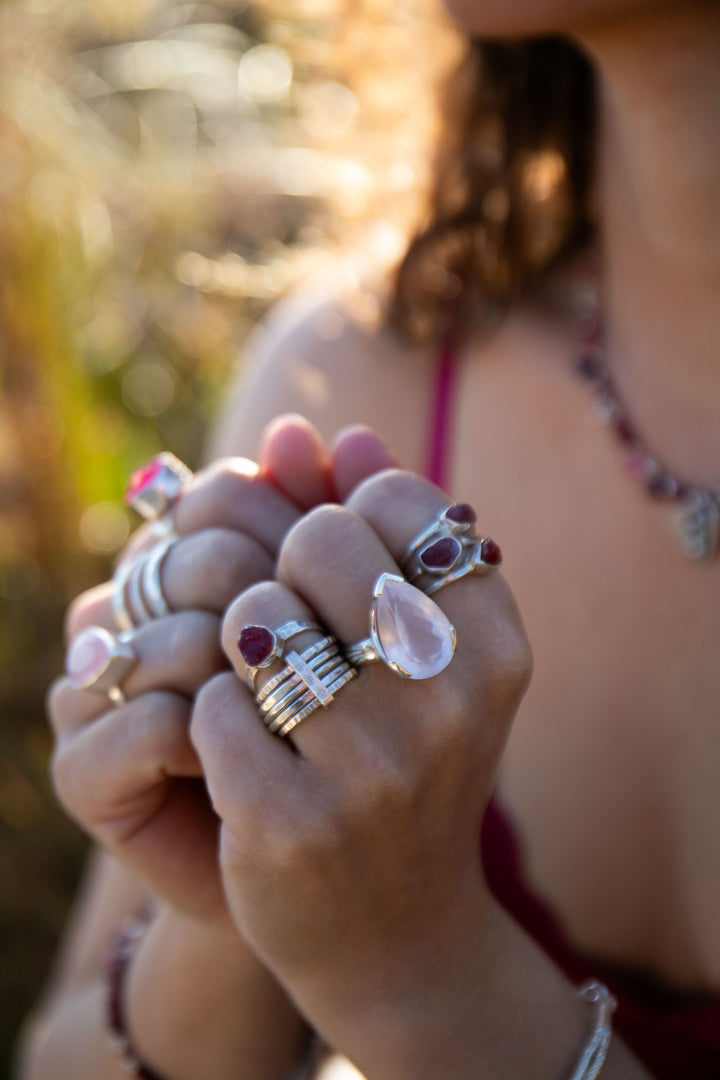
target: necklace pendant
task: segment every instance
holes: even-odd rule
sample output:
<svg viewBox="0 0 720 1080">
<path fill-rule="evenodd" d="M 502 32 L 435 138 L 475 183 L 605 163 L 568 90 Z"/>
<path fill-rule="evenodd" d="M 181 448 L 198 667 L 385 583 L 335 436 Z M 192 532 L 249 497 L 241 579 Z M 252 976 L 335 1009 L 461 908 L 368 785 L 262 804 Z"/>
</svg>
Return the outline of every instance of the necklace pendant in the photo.
<svg viewBox="0 0 720 1080">
<path fill-rule="evenodd" d="M 716 556 L 720 542 L 720 504 L 707 492 L 696 492 L 688 503 L 684 505 L 678 516 L 677 524 L 679 540 L 686 554 L 691 558 L 697 560 L 711 560 Z"/>
</svg>

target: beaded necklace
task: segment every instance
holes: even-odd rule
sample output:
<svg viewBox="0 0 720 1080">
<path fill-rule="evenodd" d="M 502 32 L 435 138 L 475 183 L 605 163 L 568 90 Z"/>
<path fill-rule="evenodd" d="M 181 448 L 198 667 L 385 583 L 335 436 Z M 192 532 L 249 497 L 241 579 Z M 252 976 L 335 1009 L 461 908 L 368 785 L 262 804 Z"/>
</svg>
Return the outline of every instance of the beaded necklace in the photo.
<svg viewBox="0 0 720 1080">
<path fill-rule="evenodd" d="M 581 333 L 582 349 L 576 360 L 576 371 L 591 387 L 595 396 L 600 418 L 610 427 L 625 450 L 625 460 L 628 471 L 643 485 L 648 496 L 671 505 L 675 511 L 675 522 L 677 537 L 686 555 L 692 559 L 709 561 L 715 558 L 720 547 L 720 484 L 698 485 L 688 483 L 673 475 L 645 446 L 619 399 L 607 366 L 598 317 L 585 317 Z"/>
</svg>

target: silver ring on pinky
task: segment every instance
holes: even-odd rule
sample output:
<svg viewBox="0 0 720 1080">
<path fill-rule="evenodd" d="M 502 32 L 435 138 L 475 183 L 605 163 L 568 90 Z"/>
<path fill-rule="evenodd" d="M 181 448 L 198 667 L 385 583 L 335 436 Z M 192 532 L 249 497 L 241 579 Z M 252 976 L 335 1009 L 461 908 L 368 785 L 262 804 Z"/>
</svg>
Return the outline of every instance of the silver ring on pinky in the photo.
<svg viewBox="0 0 720 1080">
<path fill-rule="evenodd" d="M 115 636 L 100 626 L 89 626 L 80 632 L 71 643 L 66 656 L 66 672 L 73 687 L 107 695 L 116 706 L 125 703 L 125 696 L 121 688 L 121 683 L 135 666 L 138 658 L 127 633 Z"/>
</svg>

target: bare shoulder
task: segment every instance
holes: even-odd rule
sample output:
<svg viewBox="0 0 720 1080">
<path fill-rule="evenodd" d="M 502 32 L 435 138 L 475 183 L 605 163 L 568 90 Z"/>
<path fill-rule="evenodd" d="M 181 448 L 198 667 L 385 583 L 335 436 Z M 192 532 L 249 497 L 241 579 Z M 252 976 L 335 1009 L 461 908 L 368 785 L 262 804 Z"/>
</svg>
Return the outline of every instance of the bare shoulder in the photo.
<svg viewBox="0 0 720 1080">
<path fill-rule="evenodd" d="M 351 298 L 339 298 L 326 293 L 304 292 L 283 300 L 250 338 L 237 375 L 229 389 L 209 447 L 209 457 L 236 455 L 255 456 L 263 427 L 276 416 L 290 412 L 305 415 L 327 439 L 344 425 L 360 422 L 371 424 L 384 436 L 401 460 L 414 467 L 422 434 L 422 419 L 428 394 L 429 365 L 427 352 L 404 341 L 390 329 L 371 321 Z"/>
</svg>

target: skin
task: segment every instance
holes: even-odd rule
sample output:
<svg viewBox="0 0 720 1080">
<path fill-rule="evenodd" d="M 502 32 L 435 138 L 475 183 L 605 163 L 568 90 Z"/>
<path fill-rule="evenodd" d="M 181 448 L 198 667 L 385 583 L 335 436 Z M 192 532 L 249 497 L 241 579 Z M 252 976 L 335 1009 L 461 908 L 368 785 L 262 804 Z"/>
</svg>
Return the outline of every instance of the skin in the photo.
<svg viewBox="0 0 720 1080">
<path fill-rule="evenodd" d="M 553 968 L 507 926 L 470 868 L 468 819 L 476 821 L 502 756 L 501 791 L 523 837 L 532 884 L 552 903 L 577 947 L 648 972 L 679 989 L 716 991 L 720 983 L 716 782 L 719 618 L 713 583 L 719 567 L 688 564 L 667 530 L 667 508 L 644 501 L 624 474 L 605 431 L 587 424 L 584 391 L 567 374 L 577 348 L 571 327 L 519 307 L 490 341 L 468 343 L 460 357 L 452 489 L 480 509 L 482 528 L 502 542 L 506 567 L 480 601 L 509 647 L 485 672 L 468 592 L 455 585 L 442 593 L 471 651 L 458 679 L 466 703 L 487 689 L 492 699 L 478 740 L 477 714 L 456 702 L 456 685 L 443 684 L 452 754 L 414 697 L 394 705 L 398 686 L 377 670 L 362 673 L 372 705 L 360 694 L 361 680 L 346 688 L 327 716 L 315 717 L 298 731 L 298 756 L 264 738 L 243 685 L 230 670 L 206 683 L 192 716 L 192 739 L 222 821 L 221 873 L 231 920 L 317 1026 L 376 1078 L 452 1074 L 519 1075 L 562 1075 L 586 1023 Z M 529 1 L 512 5 L 474 5 L 462 15 L 475 32 L 491 34 L 552 30 L 572 33 L 593 57 L 601 76 L 600 206 L 608 357 L 627 407 L 656 453 L 675 471 L 699 482 L 717 478 L 720 369 L 717 359 L 720 137 L 717 132 L 719 15 L 714 4 Z M 264 423 L 288 408 L 310 414 L 319 435 L 299 421 L 266 434 L 260 467 L 281 489 L 298 482 L 305 508 L 335 492 L 350 501 L 347 511 L 310 513 L 283 540 L 278 585 L 245 593 L 225 617 L 224 644 L 231 665 L 238 619 L 309 602 L 339 631 L 356 636 L 366 603 L 336 605 L 346 567 L 333 564 L 337 527 L 360 556 L 357 572 L 366 585 L 381 560 L 398 556 L 388 522 L 412 535 L 412 517 L 398 511 L 396 488 L 386 517 L 361 502 L 388 477 L 361 482 L 390 461 L 373 436 L 355 428 L 326 449 L 321 439 L 360 417 L 379 430 L 403 465 L 420 472 L 435 357 L 353 325 L 330 344 L 317 331 L 323 311 L 280 314 L 255 348 L 258 363 L 240 399 L 229 404 L 213 443 L 214 454 L 257 454 Z M 395 890 L 358 895 L 357 880 L 392 881 L 399 865 L 405 881 L 434 870 L 407 926 L 394 902 Z M 132 1022 L 157 1062 L 171 1062 L 172 1008 L 165 1029 L 134 1012 Z M 502 581 L 509 582 L 535 655 L 535 675 L 520 705 L 527 678 L 526 661 L 507 680 L 505 663 L 525 637 Z M 131 1002 L 152 992 L 152 939 L 139 955 Z M 170 964 L 186 939 L 170 917 L 154 945 Z M 435 840 L 420 853 L 407 838 L 429 834 L 441 809 L 442 835 L 465 838 L 455 846 Z M 304 906 L 281 885 L 299 875 L 323 886 Z M 618 1048 L 605 1067 L 608 1077 L 643 1075 Z M 330 883 L 346 933 L 325 937 Z M 503 1037 L 503 1022 L 541 1004 L 534 1024 Z M 390 990 L 380 978 L 378 952 L 391 953 L 400 975 Z M 323 382 L 330 407 L 305 393 L 307 369 Z M 396 809 L 397 832 L 377 816 L 386 797 Z M 402 728 L 373 722 L 387 710 L 402 711 Z M 367 1007 L 381 987 L 391 998 L 380 1012 Z M 257 776 L 282 793 L 269 806 Z M 463 1037 L 443 1039 L 450 1016 Z M 169 1074 L 191 1077 L 178 1055 Z M 249 823 L 260 826 L 266 843 L 258 845 Z M 318 868 L 335 866 L 331 884 Z M 431 1010 L 422 987 L 435 991 Z"/>
</svg>

